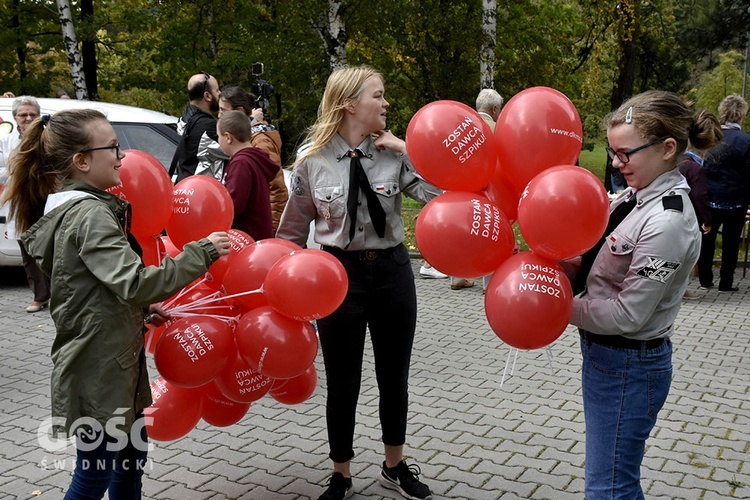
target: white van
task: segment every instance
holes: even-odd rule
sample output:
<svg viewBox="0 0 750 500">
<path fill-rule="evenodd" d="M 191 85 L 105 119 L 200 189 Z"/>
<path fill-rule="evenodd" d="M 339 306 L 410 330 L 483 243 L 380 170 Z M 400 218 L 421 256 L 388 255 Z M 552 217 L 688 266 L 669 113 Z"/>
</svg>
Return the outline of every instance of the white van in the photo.
<svg viewBox="0 0 750 500">
<path fill-rule="evenodd" d="M 177 117 L 154 111 L 130 106 L 92 101 L 85 101 L 69 99 L 37 98 L 41 109 L 41 114 L 53 114 L 64 109 L 97 109 L 107 116 L 117 134 L 121 150 L 136 149 L 149 153 L 160 161 L 168 169 L 180 138 L 176 131 Z M 8 206 L 0 207 L 0 266 L 22 266 L 20 249 L 16 240 L 7 238 L 6 221 Z M 16 124 L 12 114 L 12 105 L 15 98 L 0 98 L 0 134 L 16 133 Z"/>
</svg>

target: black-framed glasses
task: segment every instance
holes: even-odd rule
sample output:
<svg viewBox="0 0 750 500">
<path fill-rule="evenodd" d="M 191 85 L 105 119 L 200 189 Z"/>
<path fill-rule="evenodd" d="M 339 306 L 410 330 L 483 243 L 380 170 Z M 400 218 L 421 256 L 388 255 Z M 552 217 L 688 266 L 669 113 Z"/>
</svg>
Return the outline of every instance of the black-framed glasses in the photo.
<svg viewBox="0 0 750 500">
<path fill-rule="evenodd" d="M 621 163 L 628 163 L 630 160 L 630 155 L 654 145 L 663 142 L 662 140 L 657 140 L 635 148 L 628 151 L 616 151 L 609 147 L 605 148 L 610 159 L 614 160 L 615 156 Z"/>
<path fill-rule="evenodd" d="M 93 151 L 114 149 L 116 153 L 116 157 L 119 158 L 120 156 L 120 147 L 119 143 L 109 146 L 90 148 L 79 151 L 82 153 L 85 153 Z"/>
<path fill-rule="evenodd" d="M 208 83 L 210 79 L 210 75 L 206 72 L 201 72 L 204 74 L 203 89 L 203 94 L 204 94 L 208 91 L 210 92 L 207 87 Z"/>
</svg>

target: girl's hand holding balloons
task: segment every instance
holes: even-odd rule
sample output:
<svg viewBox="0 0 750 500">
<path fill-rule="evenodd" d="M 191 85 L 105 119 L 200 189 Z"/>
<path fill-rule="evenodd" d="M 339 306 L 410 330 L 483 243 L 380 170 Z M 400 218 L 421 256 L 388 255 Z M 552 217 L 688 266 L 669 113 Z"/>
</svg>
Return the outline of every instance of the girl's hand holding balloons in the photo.
<svg viewBox="0 0 750 500">
<path fill-rule="evenodd" d="M 218 251 L 220 256 L 228 255 L 230 252 L 230 241 L 229 236 L 227 232 L 220 231 L 211 233 L 207 238 L 211 241 Z"/>
<path fill-rule="evenodd" d="M 167 322 L 172 319 L 171 313 L 157 304 L 153 304 L 149 306 L 149 314 L 147 318 L 146 323 L 158 327 L 163 325 Z"/>
</svg>

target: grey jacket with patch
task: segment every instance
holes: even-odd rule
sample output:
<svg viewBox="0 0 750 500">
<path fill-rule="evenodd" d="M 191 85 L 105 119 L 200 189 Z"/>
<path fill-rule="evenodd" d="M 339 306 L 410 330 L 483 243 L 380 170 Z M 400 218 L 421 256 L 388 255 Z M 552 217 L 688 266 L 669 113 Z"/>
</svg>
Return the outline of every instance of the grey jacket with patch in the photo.
<svg viewBox="0 0 750 500">
<path fill-rule="evenodd" d="M 277 236 L 304 246 L 308 236 L 311 221 L 315 221 L 315 243 L 345 249 L 349 243 L 350 220 L 347 209 L 350 158 L 345 155 L 351 149 L 340 135 L 336 134 L 333 139 L 319 151 L 303 160 L 296 166 L 292 176 L 288 202 L 282 216 Z M 366 197 L 360 192 L 357 219 L 358 228 L 348 250 L 381 249 L 392 247 L 404 242 L 404 224 L 401 216 L 402 202 L 402 193 L 422 203 L 426 203 L 441 193 L 439 189 L 426 182 L 417 174 L 406 155 L 387 150 L 380 150 L 375 146 L 372 138 L 369 136 L 357 147 L 367 155 L 361 159 L 361 163 L 373 190 L 376 194 L 386 214 L 385 238 L 380 238 L 373 228 L 367 207 Z"/>
<path fill-rule="evenodd" d="M 676 168 L 661 175 L 645 188 L 637 192 L 637 206 L 606 239 L 594 262 L 586 283 L 588 289 L 574 300 L 571 324 L 597 334 L 621 335 L 630 339 L 643 340 L 670 336 L 691 273 L 699 255 L 701 238 L 695 213 L 688 196 L 689 188 L 686 181 Z M 632 195 L 632 189 L 626 189 L 612 204 L 610 210 L 623 203 Z"/>
</svg>

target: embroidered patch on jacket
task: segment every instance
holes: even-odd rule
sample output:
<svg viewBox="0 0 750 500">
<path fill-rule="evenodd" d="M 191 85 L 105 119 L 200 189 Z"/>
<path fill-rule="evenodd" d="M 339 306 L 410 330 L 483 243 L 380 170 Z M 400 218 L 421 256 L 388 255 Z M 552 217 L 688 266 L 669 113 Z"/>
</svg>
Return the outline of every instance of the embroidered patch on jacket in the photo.
<svg viewBox="0 0 750 500">
<path fill-rule="evenodd" d="M 299 179 L 296 175 L 292 177 L 292 184 L 294 185 L 292 190 L 295 195 L 300 196 L 304 195 L 305 193 L 305 189 L 300 179 Z"/>
<path fill-rule="evenodd" d="M 616 252 L 618 248 L 617 246 L 618 240 L 616 233 L 612 232 L 608 239 L 610 243 L 610 247 L 613 252 Z M 631 248 L 629 244 L 626 242 L 620 246 L 620 252 L 628 252 Z"/>
<path fill-rule="evenodd" d="M 637 272 L 638 275 L 656 281 L 665 283 L 671 276 L 682 265 L 678 262 L 671 262 L 653 257 L 648 256 L 649 263 Z"/>
</svg>

